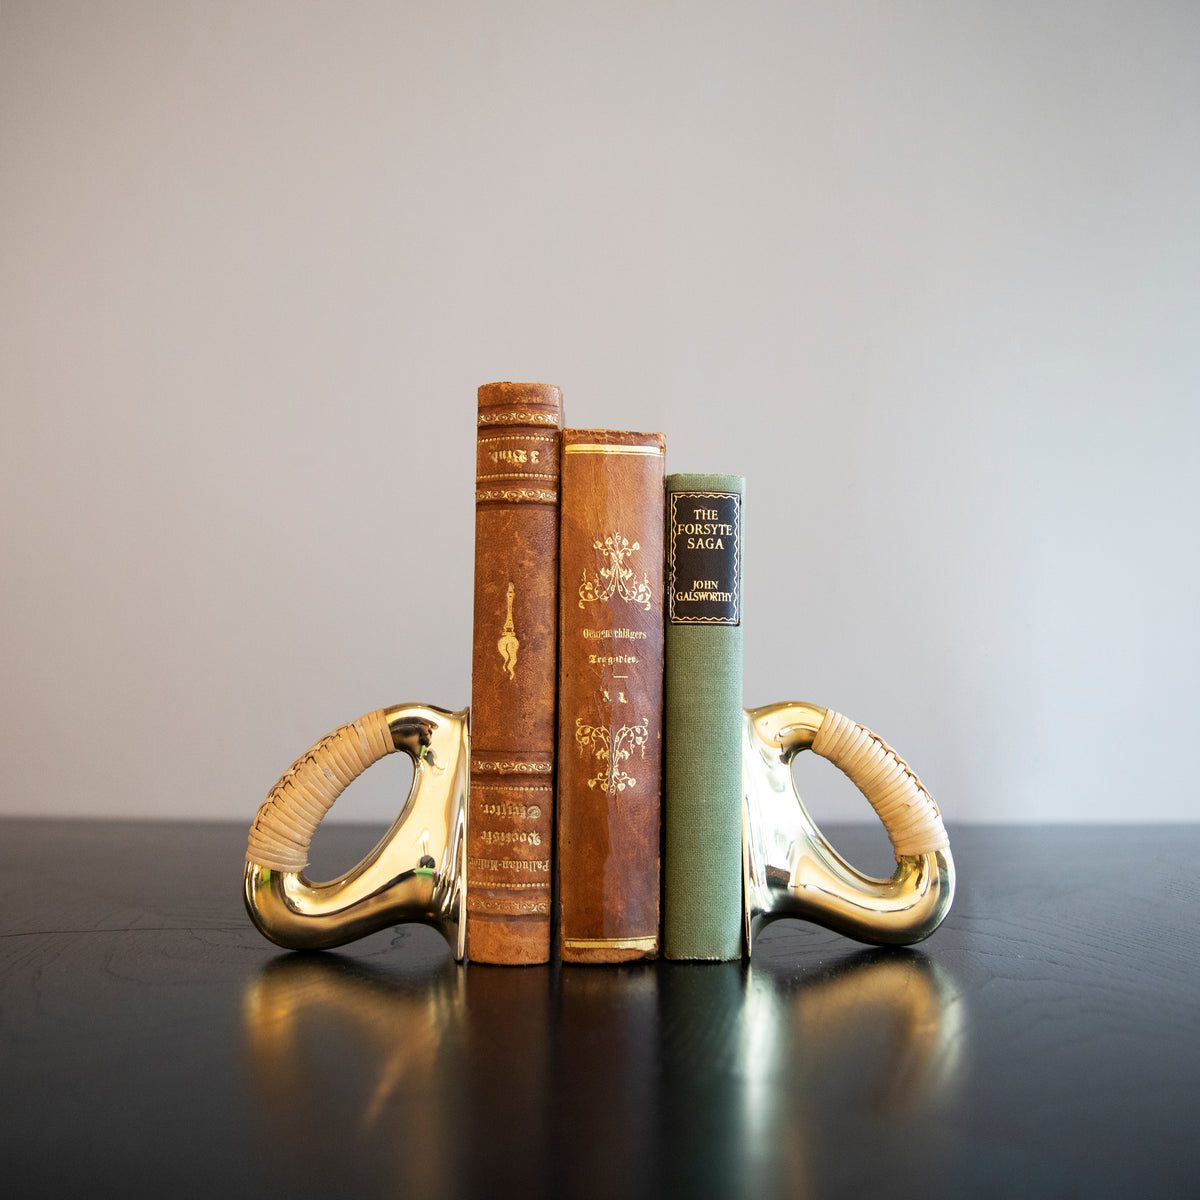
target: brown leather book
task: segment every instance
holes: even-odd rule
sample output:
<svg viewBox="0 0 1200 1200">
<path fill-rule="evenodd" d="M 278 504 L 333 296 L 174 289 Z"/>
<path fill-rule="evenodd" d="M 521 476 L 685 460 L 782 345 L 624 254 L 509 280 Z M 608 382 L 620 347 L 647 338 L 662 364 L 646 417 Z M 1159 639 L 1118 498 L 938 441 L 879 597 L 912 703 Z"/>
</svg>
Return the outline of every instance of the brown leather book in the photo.
<svg viewBox="0 0 1200 1200">
<path fill-rule="evenodd" d="M 550 958 L 556 677 L 560 389 L 546 384 L 499 382 L 479 387 L 476 486 L 476 522 L 467 879 L 467 958 L 494 964 L 544 963 Z"/>
<path fill-rule="evenodd" d="M 659 945 L 660 796 L 663 666 L 664 436 L 659 433 L 565 429 L 563 436 L 560 534 L 558 832 L 559 953 L 565 962 L 614 962 L 657 956 Z"/>
</svg>

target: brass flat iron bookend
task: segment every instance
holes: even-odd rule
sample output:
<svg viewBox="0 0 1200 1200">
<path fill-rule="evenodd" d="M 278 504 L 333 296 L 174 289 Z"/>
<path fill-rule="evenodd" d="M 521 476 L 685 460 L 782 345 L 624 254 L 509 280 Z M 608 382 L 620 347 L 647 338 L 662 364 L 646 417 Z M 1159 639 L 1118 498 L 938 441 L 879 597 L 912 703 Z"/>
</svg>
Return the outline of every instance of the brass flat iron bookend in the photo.
<svg viewBox="0 0 1200 1200">
<path fill-rule="evenodd" d="M 323 949 L 341 945 L 398 923 L 417 922 L 434 926 L 444 935 L 459 962 L 464 958 L 466 929 L 466 833 L 468 773 L 468 713 L 411 704 L 376 710 L 322 738 L 284 773 L 259 809 L 250 831 L 244 874 L 244 900 L 253 923 L 268 939 L 288 949 Z M 326 883 L 313 883 L 302 872 L 308 861 L 308 848 L 317 825 L 347 785 L 373 763 L 399 749 L 413 759 L 414 773 L 408 796 L 394 824 L 365 859 L 345 875 Z"/>
<path fill-rule="evenodd" d="M 797 917 L 871 944 L 911 944 L 925 939 L 937 928 L 952 906 L 956 873 L 938 806 L 912 771 L 882 739 L 831 710 L 804 703 L 781 703 L 745 711 L 743 731 L 743 852 L 746 955 L 750 953 L 754 937 L 768 922 L 783 917 Z M 865 876 L 843 860 L 814 825 L 797 794 L 789 765 L 796 754 L 808 748 L 840 768 L 870 801 L 888 833 L 897 862 L 896 872 L 887 880 Z"/>
</svg>

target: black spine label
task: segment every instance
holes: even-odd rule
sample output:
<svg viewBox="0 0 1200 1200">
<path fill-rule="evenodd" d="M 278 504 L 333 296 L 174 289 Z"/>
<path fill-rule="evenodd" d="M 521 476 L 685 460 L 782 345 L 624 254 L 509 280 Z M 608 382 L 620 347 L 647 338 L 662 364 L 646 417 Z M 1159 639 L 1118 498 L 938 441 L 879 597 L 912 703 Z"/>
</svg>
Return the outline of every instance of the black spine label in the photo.
<svg viewBox="0 0 1200 1200">
<path fill-rule="evenodd" d="M 740 625 L 741 561 L 741 496 L 736 492 L 679 491 L 668 493 L 668 620 L 674 624 L 692 624 Z"/>
</svg>

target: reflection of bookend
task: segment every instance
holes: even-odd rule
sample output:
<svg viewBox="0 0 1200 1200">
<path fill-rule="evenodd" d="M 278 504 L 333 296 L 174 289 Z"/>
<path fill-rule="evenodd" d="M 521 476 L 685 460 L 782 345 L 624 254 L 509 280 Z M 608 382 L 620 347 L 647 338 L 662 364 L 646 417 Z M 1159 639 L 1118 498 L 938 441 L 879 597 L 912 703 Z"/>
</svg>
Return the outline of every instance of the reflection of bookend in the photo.
<svg viewBox="0 0 1200 1200">
<path fill-rule="evenodd" d="M 250 832 L 244 876 L 244 901 L 253 922 L 267 938 L 288 949 L 322 949 L 344 944 L 379 930 L 407 922 L 427 923 L 440 931 L 460 961 L 465 955 L 467 780 L 467 712 L 452 713 L 435 707 L 409 704 L 376 711 L 338 729 L 314 745 L 286 771 L 260 807 Z M 414 764 L 413 782 L 396 821 L 370 854 L 348 873 L 326 883 L 311 882 L 303 873 L 315 828 L 344 788 L 373 763 L 399 749 L 409 754 Z"/>
<path fill-rule="evenodd" d="M 929 936 L 947 915 L 954 897 L 955 869 L 938 807 L 911 769 L 879 737 L 832 711 L 808 704 L 782 703 L 745 711 L 743 726 L 743 847 L 745 930 L 745 953 L 750 954 L 754 935 L 773 919 L 794 917 L 816 923 L 863 942 L 881 944 L 913 944 Z M 807 748 L 839 767 L 864 793 L 884 825 L 896 856 L 896 872 L 887 880 L 863 875 L 843 860 L 814 825 L 796 792 L 790 764 L 796 754 Z"/>
</svg>

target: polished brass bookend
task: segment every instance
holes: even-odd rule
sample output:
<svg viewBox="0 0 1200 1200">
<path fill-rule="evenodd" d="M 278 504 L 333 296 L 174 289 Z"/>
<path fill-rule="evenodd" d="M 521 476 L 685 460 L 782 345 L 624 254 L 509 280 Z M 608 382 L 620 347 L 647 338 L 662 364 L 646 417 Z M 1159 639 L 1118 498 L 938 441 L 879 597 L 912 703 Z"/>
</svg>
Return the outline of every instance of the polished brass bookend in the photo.
<svg viewBox="0 0 1200 1200">
<path fill-rule="evenodd" d="M 468 713 L 409 703 L 371 713 L 321 739 L 282 776 L 259 809 L 250 833 L 244 875 L 244 899 L 251 920 L 267 938 L 288 949 L 322 949 L 344 944 L 384 928 L 408 922 L 428 924 L 442 932 L 460 962 L 465 956 L 466 916 L 466 840 L 468 769 Z M 415 768 L 408 796 L 390 830 L 357 866 L 336 880 L 314 884 L 303 873 L 314 828 L 343 789 L 367 767 L 397 749 L 411 756 Z"/>
<path fill-rule="evenodd" d="M 244 900 L 251 919 L 264 936 L 287 949 L 322 949 L 344 944 L 393 925 L 416 921 L 439 929 L 460 962 L 466 957 L 466 845 L 469 748 L 468 714 L 413 703 L 376 711 L 332 732 L 290 766 L 259 808 L 250 832 L 244 874 Z M 743 859 L 746 954 L 763 925 L 783 917 L 797 917 L 871 944 L 909 944 L 929 937 L 949 911 L 956 885 L 953 862 L 938 809 L 914 773 L 880 738 L 829 709 L 801 703 L 783 703 L 745 711 L 743 727 Z M 391 829 L 361 863 L 337 879 L 319 884 L 305 877 L 309 846 L 317 825 L 344 788 L 374 762 L 399 749 L 413 758 L 414 776 L 407 798 Z M 837 854 L 807 815 L 791 777 L 791 758 L 808 748 L 840 767 L 872 803 L 892 842 L 898 867 L 890 879 L 875 879 L 858 872 Z"/>
<path fill-rule="evenodd" d="M 930 936 L 948 913 L 954 896 L 955 871 L 944 827 L 935 803 L 911 769 L 877 736 L 830 710 L 803 703 L 781 703 L 745 711 L 743 725 L 743 798 L 744 950 L 749 955 L 755 935 L 771 920 L 797 916 L 861 941 L 878 944 L 912 944 Z M 898 866 L 887 880 L 865 876 L 840 857 L 812 821 L 797 793 L 790 766 L 793 757 L 808 748 L 837 765 L 871 801 L 889 836 Z"/>
</svg>

